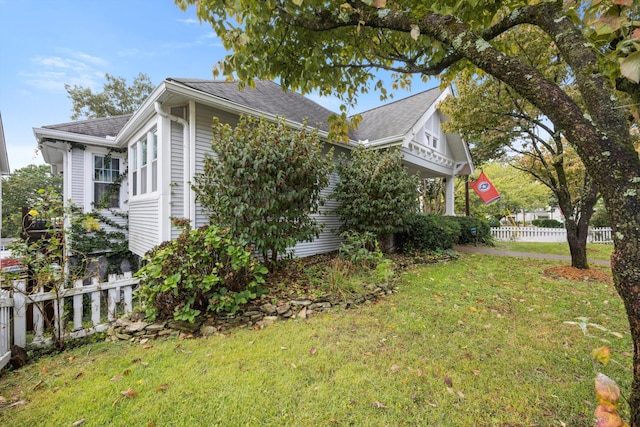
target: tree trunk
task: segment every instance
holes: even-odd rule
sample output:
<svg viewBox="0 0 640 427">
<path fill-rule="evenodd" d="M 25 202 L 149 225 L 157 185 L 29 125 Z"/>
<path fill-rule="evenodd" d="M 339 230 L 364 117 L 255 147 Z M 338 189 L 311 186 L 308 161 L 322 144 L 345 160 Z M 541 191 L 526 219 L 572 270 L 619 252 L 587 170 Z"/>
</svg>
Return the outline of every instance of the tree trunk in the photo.
<svg viewBox="0 0 640 427">
<path fill-rule="evenodd" d="M 587 237 L 588 233 L 583 230 L 580 232 L 578 225 L 573 219 L 566 218 L 565 226 L 567 233 L 567 239 L 569 246 L 571 257 L 571 266 L 580 269 L 588 269 L 587 253 L 586 249 Z"/>
</svg>

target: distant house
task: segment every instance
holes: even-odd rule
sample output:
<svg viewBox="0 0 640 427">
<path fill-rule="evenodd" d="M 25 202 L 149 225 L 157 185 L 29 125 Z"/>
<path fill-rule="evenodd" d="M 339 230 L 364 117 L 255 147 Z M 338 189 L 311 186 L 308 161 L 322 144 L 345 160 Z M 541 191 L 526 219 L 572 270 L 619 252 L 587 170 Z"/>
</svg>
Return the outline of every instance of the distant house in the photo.
<svg viewBox="0 0 640 427">
<path fill-rule="evenodd" d="M 253 115 L 272 120 L 283 116 L 293 128 L 301 126 L 306 118 L 308 125 L 317 128 L 321 137 L 326 141 L 329 128 L 327 121 L 332 112 L 297 93 L 286 91 L 271 81 L 258 81 L 255 88 L 240 91 L 235 83 L 208 80 L 168 78 L 159 85 L 140 108 L 132 115 L 86 120 L 34 128 L 34 133 L 40 145 L 45 161 L 51 165 L 53 172 L 64 175 L 64 198 L 88 211 L 98 202 L 113 183 L 120 182 L 120 191 L 109 196 L 109 204 L 112 209 L 128 212 L 130 251 L 141 256 L 157 244 L 177 237 L 179 230 L 171 224 L 171 217 L 188 218 L 195 227 L 208 223 L 208 215 L 197 202 L 190 185 L 194 175 L 203 171 L 203 160 L 210 151 L 212 117 L 218 117 L 221 122 L 235 124 L 241 115 Z M 359 128 L 351 133 L 349 144 L 334 144 L 336 152 L 348 152 L 359 143 L 378 148 L 400 146 L 404 156 L 404 162 L 411 173 L 419 172 L 422 177 L 446 177 L 446 213 L 453 216 L 454 176 L 472 174 L 473 167 L 468 148 L 457 134 L 444 134 L 440 125 L 446 118 L 437 108 L 438 102 L 450 95 L 450 90 L 432 89 L 363 113 Z M 318 220 L 326 224 L 325 231 L 312 242 L 301 242 L 291 250 L 299 257 L 336 250 L 340 242 L 334 231 L 340 225 L 337 217 L 330 213 L 337 202 L 330 200 L 324 206 L 325 215 L 319 215 Z M 338 178 L 334 172 L 324 195 L 329 195 Z"/>
</svg>

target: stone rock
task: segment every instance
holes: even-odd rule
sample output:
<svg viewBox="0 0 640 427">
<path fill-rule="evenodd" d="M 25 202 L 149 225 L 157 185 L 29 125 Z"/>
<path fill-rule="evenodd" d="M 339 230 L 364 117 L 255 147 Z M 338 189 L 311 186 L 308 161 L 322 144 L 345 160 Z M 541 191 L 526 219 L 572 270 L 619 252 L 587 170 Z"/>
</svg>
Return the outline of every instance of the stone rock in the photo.
<svg viewBox="0 0 640 427">
<path fill-rule="evenodd" d="M 262 305 L 261 310 L 270 315 L 275 314 L 277 311 L 277 307 L 274 305 L 269 303 L 265 303 L 267 304 Z"/>
<path fill-rule="evenodd" d="M 312 301 L 308 299 L 300 299 L 298 300 L 293 300 L 290 302 L 292 306 L 302 306 L 306 307 L 312 304 Z"/>
<path fill-rule="evenodd" d="M 218 327 L 211 325 L 203 324 L 200 329 L 200 334 L 204 336 L 209 336 L 213 335 L 218 332 Z"/>
<path fill-rule="evenodd" d="M 192 333 L 198 331 L 202 324 L 202 320 L 197 320 L 193 323 L 187 321 L 177 320 L 169 320 L 168 323 L 169 328 L 178 330 L 183 332 Z"/>
<path fill-rule="evenodd" d="M 299 311 L 296 317 L 298 318 L 305 319 L 307 318 L 307 307 L 305 306 Z"/>
<path fill-rule="evenodd" d="M 125 334 L 116 332 L 115 336 L 119 339 L 122 340 L 128 340 L 132 338 L 130 335 Z"/>
<path fill-rule="evenodd" d="M 150 323 L 140 321 L 136 322 L 132 322 L 124 328 L 127 333 L 135 333 L 140 332 L 145 330 L 145 329 L 149 324 Z"/>
<path fill-rule="evenodd" d="M 165 323 L 163 322 L 158 322 L 150 324 L 146 327 L 146 331 L 151 332 L 157 332 L 163 330 L 165 327 Z"/>
<path fill-rule="evenodd" d="M 291 306 L 288 304 L 284 304 L 282 305 L 277 307 L 276 311 L 278 314 L 279 315 L 286 315 L 284 314 L 291 310 Z"/>
</svg>

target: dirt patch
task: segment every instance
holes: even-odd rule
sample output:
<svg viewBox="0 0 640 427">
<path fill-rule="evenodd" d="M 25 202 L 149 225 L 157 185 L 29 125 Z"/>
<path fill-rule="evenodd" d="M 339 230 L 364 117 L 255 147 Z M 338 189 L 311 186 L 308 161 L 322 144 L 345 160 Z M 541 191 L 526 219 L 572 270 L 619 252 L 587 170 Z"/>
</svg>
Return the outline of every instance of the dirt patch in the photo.
<svg viewBox="0 0 640 427">
<path fill-rule="evenodd" d="M 612 279 L 610 275 L 600 270 L 594 268 L 586 269 L 580 269 L 569 266 L 562 266 L 558 267 L 554 267 L 543 270 L 546 277 L 557 278 L 562 278 L 573 281 L 594 282 L 599 282 L 612 283 Z"/>
</svg>

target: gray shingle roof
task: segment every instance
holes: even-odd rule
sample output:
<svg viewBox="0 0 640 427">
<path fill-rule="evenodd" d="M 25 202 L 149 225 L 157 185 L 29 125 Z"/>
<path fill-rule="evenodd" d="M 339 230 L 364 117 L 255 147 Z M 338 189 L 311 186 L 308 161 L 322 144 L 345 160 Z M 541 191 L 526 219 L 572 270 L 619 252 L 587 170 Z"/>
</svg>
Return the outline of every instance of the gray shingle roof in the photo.
<svg viewBox="0 0 640 427">
<path fill-rule="evenodd" d="M 98 137 L 102 137 L 111 136 L 115 137 L 133 115 L 131 114 L 116 116 L 84 120 L 53 125 L 43 126 L 43 128 L 79 134 Z"/>
<path fill-rule="evenodd" d="M 437 99 L 442 92 L 437 87 L 408 97 L 361 113 L 362 119 L 356 131 L 356 135 L 358 139 L 371 141 L 393 136 L 406 134 L 420 118 Z"/>
<path fill-rule="evenodd" d="M 166 79 L 181 84 L 204 93 L 254 109 L 266 114 L 281 116 L 291 121 L 301 123 L 306 118 L 309 125 L 324 130 L 330 129 L 327 122 L 328 117 L 334 113 L 300 94 L 290 91 L 284 91 L 280 85 L 271 81 L 255 81 L 255 88 L 248 87 L 243 90 L 238 90 L 237 82 L 230 82 L 215 80 L 174 78 Z"/>
</svg>

